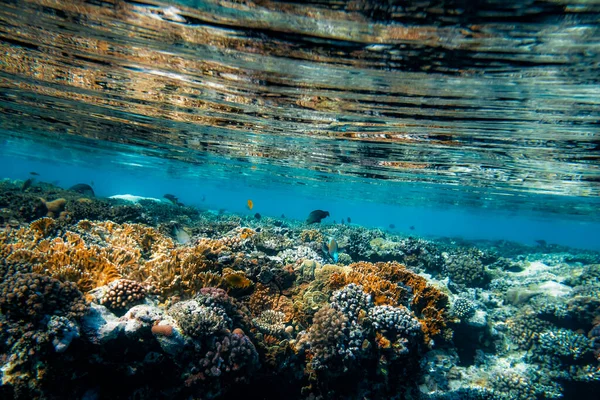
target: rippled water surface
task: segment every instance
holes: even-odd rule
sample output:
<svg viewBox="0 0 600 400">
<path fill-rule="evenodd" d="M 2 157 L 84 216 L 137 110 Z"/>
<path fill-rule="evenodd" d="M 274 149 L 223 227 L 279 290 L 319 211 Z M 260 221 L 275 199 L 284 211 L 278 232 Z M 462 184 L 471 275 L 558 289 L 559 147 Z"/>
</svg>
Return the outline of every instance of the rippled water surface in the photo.
<svg viewBox="0 0 600 400">
<path fill-rule="evenodd" d="M 65 150 L 72 162 L 92 166 L 116 156 L 123 167 L 145 164 L 134 157 L 179 161 L 147 163 L 148 171 L 168 169 L 170 174 L 200 179 L 241 177 L 248 186 L 284 190 L 302 187 L 313 194 L 328 191 L 344 198 L 395 204 L 461 205 L 500 209 L 522 209 L 599 220 L 600 170 L 600 90 L 598 69 L 600 62 L 599 1 L 422 1 L 418 2 L 328 1 L 303 2 L 281 1 L 199 1 L 165 2 L 143 1 L 3 1 L 0 10 L 0 123 L 4 155 L 28 157 L 35 153 L 21 145 L 22 141 Z M 36 157 L 52 157 L 53 152 L 42 150 Z"/>
</svg>

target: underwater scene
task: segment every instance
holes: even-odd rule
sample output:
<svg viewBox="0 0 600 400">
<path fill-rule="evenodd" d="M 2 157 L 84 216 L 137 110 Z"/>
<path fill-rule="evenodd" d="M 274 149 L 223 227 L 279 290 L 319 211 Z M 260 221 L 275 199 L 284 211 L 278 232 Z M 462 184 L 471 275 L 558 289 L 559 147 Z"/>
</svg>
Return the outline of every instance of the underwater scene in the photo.
<svg viewBox="0 0 600 400">
<path fill-rule="evenodd" d="M 0 5 L 0 399 L 158 399 L 439 400 L 600 399 L 600 1 L 588 0 L 305 0 L 1 0 Z"/>
</svg>

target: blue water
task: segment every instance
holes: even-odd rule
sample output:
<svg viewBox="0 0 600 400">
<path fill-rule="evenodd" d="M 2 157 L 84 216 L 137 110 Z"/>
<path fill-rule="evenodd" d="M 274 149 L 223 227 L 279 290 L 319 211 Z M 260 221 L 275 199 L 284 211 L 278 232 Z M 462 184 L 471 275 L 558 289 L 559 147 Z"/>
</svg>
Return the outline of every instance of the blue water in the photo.
<svg viewBox="0 0 600 400">
<path fill-rule="evenodd" d="M 362 193 L 369 193 L 377 199 L 415 189 L 410 184 L 390 183 L 384 186 L 367 182 L 334 182 L 315 188 L 308 185 L 269 185 L 268 172 L 250 168 L 232 171 L 215 177 L 210 165 L 192 166 L 176 161 L 168 161 L 147 155 L 116 153 L 112 154 L 105 150 L 79 149 L 71 144 L 50 147 L 12 138 L 1 147 L 4 153 L 0 160 L 0 169 L 4 178 L 26 180 L 32 171 L 39 173 L 36 179 L 66 188 L 78 183 L 92 183 L 97 196 L 104 197 L 127 194 L 160 199 L 167 193 L 175 194 L 182 203 L 202 209 L 248 215 L 259 213 L 263 216 L 292 218 L 303 221 L 311 210 L 318 209 L 328 210 L 331 215 L 323 223 L 340 223 L 350 217 L 353 224 L 381 229 L 391 233 L 429 238 L 447 237 L 474 240 L 507 240 L 535 246 L 537 240 L 578 248 L 600 250 L 600 222 L 590 215 L 554 214 L 524 210 L 493 208 L 473 208 L 457 205 L 440 205 L 436 202 L 407 206 L 374 201 Z M 433 199 L 447 195 L 447 187 L 430 186 L 419 190 Z M 528 203 L 538 203 L 542 209 L 551 196 L 531 195 L 525 196 Z M 250 198 L 255 207 L 249 211 L 246 203 Z"/>
</svg>

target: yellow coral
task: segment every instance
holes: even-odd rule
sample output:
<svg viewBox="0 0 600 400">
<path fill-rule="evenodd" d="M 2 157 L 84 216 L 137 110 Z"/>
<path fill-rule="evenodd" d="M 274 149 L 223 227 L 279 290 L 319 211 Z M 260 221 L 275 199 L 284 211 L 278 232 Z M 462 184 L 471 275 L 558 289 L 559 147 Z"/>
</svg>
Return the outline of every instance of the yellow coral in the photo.
<svg viewBox="0 0 600 400">
<path fill-rule="evenodd" d="M 230 268 L 224 268 L 222 274 L 225 281 L 226 281 L 230 288 L 235 289 L 244 289 L 249 288 L 253 284 L 251 280 L 248 279 L 243 271 L 235 271 Z"/>
<path fill-rule="evenodd" d="M 323 234 L 317 230 L 315 229 L 310 229 L 308 230 L 303 230 L 300 234 L 300 240 L 303 242 L 314 242 L 321 243 L 324 239 Z"/>
</svg>

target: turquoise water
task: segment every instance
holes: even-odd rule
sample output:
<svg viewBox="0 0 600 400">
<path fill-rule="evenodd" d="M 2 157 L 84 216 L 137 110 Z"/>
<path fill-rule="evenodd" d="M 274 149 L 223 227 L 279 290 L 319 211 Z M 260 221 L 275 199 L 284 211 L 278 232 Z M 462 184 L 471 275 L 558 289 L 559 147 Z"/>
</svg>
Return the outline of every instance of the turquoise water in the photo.
<svg viewBox="0 0 600 400">
<path fill-rule="evenodd" d="M 350 179 L 334 175 L 321 174 L 319 182 L 309 179 L 303 180 L 302 172 L 276 167 L 263 166 L 254 170 L 245 163 L 240 164 L 219 158 L 204 165 L 189 165 L 180 161 L 167 161 L 159 157 L 109 150 L 89 152 L 68 144 L 53 148 L 23 140 L 16 139 L 3 145 L 6 156 L 2 159 L 2 169 L 6 178 L 26 180 L 31 171 L 41 173 L 37 180 L 54 183 L 64 188 L 83 182 L 93 182 L 95 193 L 103 197 L 125 194 L 161 199 L 165 193 L 175 193 L 181 202 L 205 210 L 224 211 L 244 215 L 253 215 L 257 212 L 264 216 L 293 218 L 302 221 L 312 209 L 326 209 L 332 214 L 327 223 L 344 223 L 349 216 L 354 224 L 385 230 L 392 233 L 432 238 L 446 237 L 473 240 L 508 240 L 534 246 L 537 240 L 584 249 L 600 250 L 600 225 L 595 199 L 560 198 L 544 195 L 503 196 L 493 192 L 461 193 L 461 188 L 448 188 L 432 185 L 388 182 L 377 183 L 364 179 Z M 272 177 L 277 174 L 295 174 L 299 175 L 290 179 Z M 249 198 L 255 203 L 251 212 L 245 204 Z"/>
</svg>

